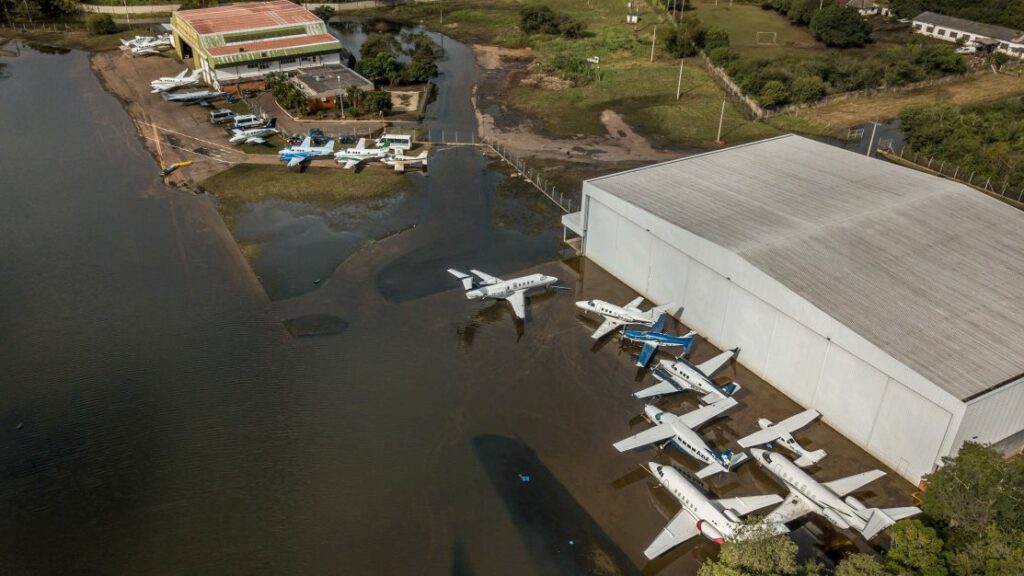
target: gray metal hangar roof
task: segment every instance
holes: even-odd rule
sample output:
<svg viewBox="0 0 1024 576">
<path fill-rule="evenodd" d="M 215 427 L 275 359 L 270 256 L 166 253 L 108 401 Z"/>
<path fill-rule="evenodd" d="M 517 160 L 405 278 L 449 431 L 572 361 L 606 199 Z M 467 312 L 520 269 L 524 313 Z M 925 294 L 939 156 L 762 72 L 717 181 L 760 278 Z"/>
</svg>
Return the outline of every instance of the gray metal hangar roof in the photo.
<svg viewBox="0 0 1024 576">
<path fill-rule="evenodd" d="M 591 184 L 733 252 L 883 350 L 960 399 L 967 399 L 1024 373 L 1024 213 L 963 185 L 795 135 L 790 135 L 689 157 L 591 180 Z"/>
</svg>

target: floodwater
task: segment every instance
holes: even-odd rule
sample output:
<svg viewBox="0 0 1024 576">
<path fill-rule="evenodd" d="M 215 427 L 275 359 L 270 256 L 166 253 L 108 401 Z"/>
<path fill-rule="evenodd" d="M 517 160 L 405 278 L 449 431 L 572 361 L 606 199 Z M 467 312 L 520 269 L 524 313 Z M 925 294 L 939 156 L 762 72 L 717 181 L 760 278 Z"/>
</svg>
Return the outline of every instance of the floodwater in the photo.
<svg viewBox="0 0 1024 576">
<path fill-rule="evenodd" d="M 395 213 L 417 225 L 355 249 L 315 290 L 273 302 L 257 281 L 209 200 L 163 187 L 120 104 L 101 89 L 81 52 L 50 56 L 27 49 L 9 63 L 0 94 L 0 115 L 0 191 L 0 364 L 4 369 L 0 423 L 0 556 L 11 574 L 690 574 L 716 549 L 697 539 L 648 564 L 641 552 L 677 508 L 637 466 L 655 457 L 694 469 L 693 463 L 674 453 L 617 454 L 609 444 L 636 431 L 641 404 L 628 396 L 638 378 L 629 353 L 612 341 L 596 347 L 588 336 L 596 323 L 578 316 L 571 302 L 595 296 L 623 302 L 633 293 L 592 264 L 559 260 L 555 211 L 522 188 L 500 179 L 481 155 L 464 148 L 445 152 Z M 570 289 L 531 299 L 531 321 L 517 325 L 505 305 L 468 303 L 443 271 L 453 265 L 478 267 L 499 275 L 538 271 L 558 275 Z M 744 384 L 742 403 L 757 406 L 707 428 L 708 440 L 721 448 L 753 429 L 755 416 L 782 418 L 797 406 L 737 366 L 726 373 Z M 798 439 L 829 451 L 826 479 L 877 465 L 826 426 L 814 425 Z M 710 483 L 719 496 L 779 492 L 777 484 L 752 466 Z M 799 541 L 816 550 L 836 545 L 836 535 L 813 520 L 800 529 Z M 904 485 L 886 480 L 865 496 L 872 503 L 900 502 Z M 277 204 L 298 229 L 310 213 Z M 694 406 L 692 397 L 666 402 L 670 410 Z M 715 352 L 704 344 L 695 353 L 699 362 Z"/>
</svg>

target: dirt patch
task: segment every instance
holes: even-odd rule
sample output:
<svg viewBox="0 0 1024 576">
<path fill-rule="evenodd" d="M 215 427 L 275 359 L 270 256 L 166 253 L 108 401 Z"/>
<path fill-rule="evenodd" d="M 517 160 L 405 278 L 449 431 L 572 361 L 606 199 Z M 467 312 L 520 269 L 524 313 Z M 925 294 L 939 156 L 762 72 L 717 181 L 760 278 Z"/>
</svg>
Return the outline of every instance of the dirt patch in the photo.
<svg viewBox="0 0 1024 576">
<path fill-rule="evenodd" d="M 477 44 L 472 46 L 478 64 L 486 70 L 496 70 L 503 66 L 503 60 L 519 60 L 531 57 L 531 50 L 527 48 L 525 49 L 512 49 L 495 46 L 481 45 Z"/>
<path fill-rule="evenodd" d="M 567 80 L 544 74 L 534 73 L 526 76 L 519 81 L 519 85 L 550 91 L 561 91 L 572 87 L 572 82 Z"/>
</svg>

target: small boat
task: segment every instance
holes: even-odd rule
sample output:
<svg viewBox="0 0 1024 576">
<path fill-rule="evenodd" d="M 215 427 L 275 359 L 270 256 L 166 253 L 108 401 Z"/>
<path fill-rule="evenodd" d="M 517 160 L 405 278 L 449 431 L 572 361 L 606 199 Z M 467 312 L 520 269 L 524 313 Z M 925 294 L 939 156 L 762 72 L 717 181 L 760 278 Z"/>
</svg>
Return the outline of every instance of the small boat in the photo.
<svg viewBox="0 0 1024 576">
<path fill-rule="evenodd" d="M 177 162 L 166 167 L 161 171 L 161 176 L 165 177 L 167 176 L 179 168 L 185 167 L 190 165 L 194 162 L 192 160 L 183 161 Z"/>
</svg>

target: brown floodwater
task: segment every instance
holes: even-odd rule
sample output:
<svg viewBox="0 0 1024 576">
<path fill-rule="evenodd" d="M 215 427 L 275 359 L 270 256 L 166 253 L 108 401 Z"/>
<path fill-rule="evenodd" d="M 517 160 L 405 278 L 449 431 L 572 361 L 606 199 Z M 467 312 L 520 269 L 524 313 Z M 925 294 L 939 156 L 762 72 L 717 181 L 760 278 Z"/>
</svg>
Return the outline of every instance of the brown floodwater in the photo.
<svg viewBox="0 0 1024 576">
<path fill-rule="evenodd" d="M 0 366 L 4 367 L 0 416 L 0 555 L 11 574 L 691 574 L 716 547 L 696 540 L 649 564 L 641 553 L 677 508 L 637 467 L 653 457 L 693 469 L 693 463 L 672 451 L 617 454 L 610 443 L 634 431 L 642 405 L 629 395 L 639 385 L 630 352 L 613 340 L 596 347 L 588 337 L 595 321 L 578 316 L 573 301 L 594 296 L 624 302 L 633 292 L 595 266 L 562 257 L 556 210 L 520 189 L 505 187 L 486 159 L 468 149 L 443 153 L 410 199 L 413 227 L 355 249 L 315 289 L 272 300 L 248 267 L 210 200 L 162 187 L 157 169 L 116 100 L 102 91 L 81 52 L 50 56 L 25 48 L 0 81 L 0 195 Z M 530 322 L 517 325 L 505 304 L 468 303 L 443 269 L 458 265 L 503 275 L 537 271 L 556 275 L 571 289 L 532 299 Z M 743 410 L 705 428 L 709 441 L 722 448 L 752 430 L 756 415 L 780 419 L 797 406 L 739 367 L 726 373 L 743 383 Z M 820 476 L 829 479 L 878 465 L 834 432 L 818 423 L 797 437 L 830 452 Z M 750 465 L 709 485 L 719 496 L 781 491 L 769 477 Z M 795 533 L 807 555 L 850 548 L 849 540 L 813 519 Z M 872 504 L 905 500 L 906 485 L 888 478 L 865 495 Z M 692 397 L 663 401 L 672 410 L 692 407 Z M 703 343 L 694 352 L 699 361 L 715 352 Z"/>
</svg>

